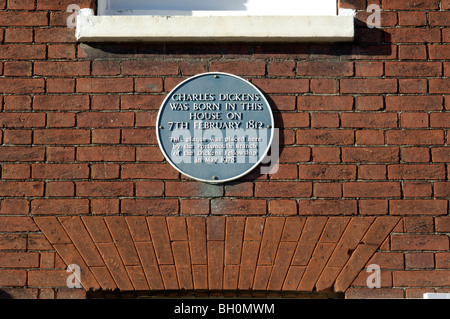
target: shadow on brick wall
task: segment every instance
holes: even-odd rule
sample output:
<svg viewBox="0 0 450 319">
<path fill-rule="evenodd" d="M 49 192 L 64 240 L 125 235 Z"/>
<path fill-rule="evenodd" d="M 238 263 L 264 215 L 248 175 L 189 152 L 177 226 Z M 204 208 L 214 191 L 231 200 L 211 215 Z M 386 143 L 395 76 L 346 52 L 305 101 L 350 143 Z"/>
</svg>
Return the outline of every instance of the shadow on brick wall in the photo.
<svg viewBox="0 0 450 319">
<path fill-rule="evenodd" d="M 9 293 L 5 291 L 0 289 L 0 299 L 14 299 Z"/>
</svg>

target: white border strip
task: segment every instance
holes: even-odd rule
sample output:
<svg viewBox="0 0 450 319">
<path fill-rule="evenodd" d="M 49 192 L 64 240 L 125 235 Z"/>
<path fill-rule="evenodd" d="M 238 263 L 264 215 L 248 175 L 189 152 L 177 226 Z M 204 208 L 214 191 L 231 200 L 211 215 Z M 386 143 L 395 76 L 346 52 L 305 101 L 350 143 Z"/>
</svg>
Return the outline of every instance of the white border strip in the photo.
<svg viewBox="0 0 450 319">
<path fill-rule="evenodd" d="M 348 42 L 354 40 L 354 17 L 341 15 L 333 16 L 94 16 L 78 15 L 77 20 L 76 38 L 80 42 L 120 42 L 141 41 L 164 42 L 181 42 L 185 41 L 200 42 L 229 42 L 233 41 L 242 42 L 254 41 L 269 42 Z"/>
</svg>

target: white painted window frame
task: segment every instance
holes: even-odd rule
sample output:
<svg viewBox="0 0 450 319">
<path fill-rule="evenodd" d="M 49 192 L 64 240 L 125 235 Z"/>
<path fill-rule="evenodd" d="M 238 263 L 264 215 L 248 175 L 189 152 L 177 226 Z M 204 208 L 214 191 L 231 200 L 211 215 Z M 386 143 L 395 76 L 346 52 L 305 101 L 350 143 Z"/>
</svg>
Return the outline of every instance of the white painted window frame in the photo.
<svg viewBox="0 0 450 319">
<path fill-rule="evenodd" d="M 290 10 L 281 8 L 272 12 L 266 7 L 250 6 L 257 1 L 270 1 L 268 0 L 241 0 L 249 3 L 248 10 L 210 10 L 165 10 L 135 10 L 125 11 L 108 8 L 103 5 L 109 0 L 99 0 L 98 15 L 94 15 L 92 10 L 83 8 L 77 18 L 76 39 L 81 42 L 128 42 L 135 41 L 158 42 L 311 42 L 346 42 L 353 41 L 354 35 L 354 10 L 342 9 L 337 13 L 332 14 L 336 8 L 326 11 L 322 15 L 320 10 L 312 10 L 303 15 L 300 7 Z M 286 3 L 292 0 L 278 0 Z M 194 2 L 207 0 L 190 0 Z"/>
</svg>

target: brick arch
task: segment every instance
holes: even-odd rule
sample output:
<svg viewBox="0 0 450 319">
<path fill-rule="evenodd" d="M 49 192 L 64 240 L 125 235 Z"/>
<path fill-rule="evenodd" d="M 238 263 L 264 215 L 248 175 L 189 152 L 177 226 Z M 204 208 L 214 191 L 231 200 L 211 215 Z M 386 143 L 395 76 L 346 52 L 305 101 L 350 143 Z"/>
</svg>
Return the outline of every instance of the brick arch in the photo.
<svg viewBox="0 0 450 319">
<path fill-rule="evenodd" d="M 318 291 L 331 289 L 337 292 L 344 292 L 394 228 L 401 218 L 388 216 L 376 217 L 315 216 L 305 217 L 254 217 L 232 216 L 227 217 L 135 216 L 76 216 L 60 217 L 34 217 L 37 225 L 66 264 L 78 264 L 81 268 L 81 283 L 86 290 L 111 290 L 118 289 L 122 291 L 171 290 L 241 290 L 294 291 Z"/>
</svg>

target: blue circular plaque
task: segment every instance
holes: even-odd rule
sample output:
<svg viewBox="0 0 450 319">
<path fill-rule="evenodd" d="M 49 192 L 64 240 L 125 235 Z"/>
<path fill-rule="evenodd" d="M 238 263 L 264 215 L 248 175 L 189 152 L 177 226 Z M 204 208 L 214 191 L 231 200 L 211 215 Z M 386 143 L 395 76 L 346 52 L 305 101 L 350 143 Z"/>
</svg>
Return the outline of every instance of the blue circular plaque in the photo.
<svg viewBox="0 0 450 319">
<path fill-rule="evenodd" d="M 213 183 L 221 183 L 237 179 L 245 175 L 258 166 L 267 154 L 273 139 L 274 123 L 273 115 L 269 104 L 262 92 L 249 82 L 237 76 L 225 73 L 214 72 L 196 75 L 182 82 L 171 91 L 165 99 L 160 108 L 157 120 L 157 137 L 160 148 L 168 162 L 176 169 L 184 175 L 199 181 Z"/>
</svg>

